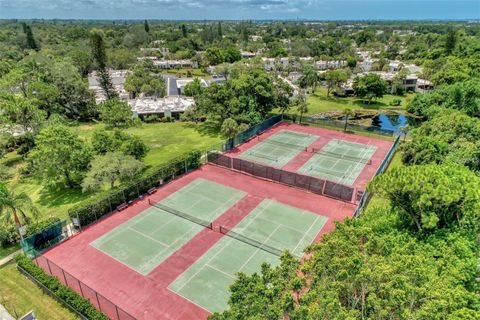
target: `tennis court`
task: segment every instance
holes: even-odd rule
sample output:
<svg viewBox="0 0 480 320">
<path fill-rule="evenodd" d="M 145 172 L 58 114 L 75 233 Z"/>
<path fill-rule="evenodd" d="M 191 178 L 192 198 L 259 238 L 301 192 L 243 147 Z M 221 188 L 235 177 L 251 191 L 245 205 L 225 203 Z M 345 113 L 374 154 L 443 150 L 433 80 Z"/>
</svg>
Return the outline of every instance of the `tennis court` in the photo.
<svg viewBox="0 0 480 320">
<path fill-rule="evenodd" d="M 125 222 L 92 242 L 91 245 L 104 253 L 143 275 L 147 275 L 163 261 L 186 243 L 244 196 L 246 193 L 236 189 L 204 179 L 198 178 L 171 195 L 159 202 L 158 207 L 154 205 L 133 218 Z"/>
<path fill-rule="evenodd" d="M 370 165 L 372 156 L 375 152 L 377 147 L 373 145 L 359 143 L 337 139 L 333 139 L 320 150 L 312 149 L 315 154 L 297 171 L 303 174 L 326 179 L 331 181 L 340 183 L 346 185 L 352 185 L 355 181 L 366 165 Z"/>
<path fill-rule="evenodd" d="M 265 199 L 246 217 L 231 230 L 221 229 L 221 232 L 225 234 L 221 239 L 173 282 L 169 285 L 169 289 L 210 312 L 222 311 L 226 308 L 229 295 L 229 286 L 234 281 L 236 273 L 241 271 L 250 274 L 260 271 L 261 265 L 264 261 L 275 266 L 279 261 L 279 256 L 283 250 L 287 249 L 299 258 L 304 248 L 314 240 L 326 222 L 327 218 L 317 214 L 279 203 L 273 200 Z"/>
<path fill-rule="evenodd" d="M 240 154 L 239 158 L 267 165 L 274 167 L 281 168 L 302 151 L 306 151 L 308 146 L 320 137 L 314 135 L 287 130 L 282 130 L 266 138 L 259 137 L 259 142 L 251 148 Z"/>
</svg>

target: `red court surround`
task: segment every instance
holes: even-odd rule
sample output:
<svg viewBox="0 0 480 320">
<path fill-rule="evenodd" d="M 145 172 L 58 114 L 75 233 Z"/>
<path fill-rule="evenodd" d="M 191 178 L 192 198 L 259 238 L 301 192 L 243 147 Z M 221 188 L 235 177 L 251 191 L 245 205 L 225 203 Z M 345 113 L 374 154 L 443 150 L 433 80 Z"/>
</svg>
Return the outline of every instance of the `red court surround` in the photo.
<svg viewBox="0 0 480 320">
<path fill-rule="evenodd" d="M 206 319 L 208 312 L 167 289 L 168 285 L 220 239 L 224 235 L 207 229 L 203 230 L 145 277 L 89 245 L 89 243 L 150 207 L 146 198 L 138 201 L 123 211 L 117 213 L 85 229 L 81 233 L 44 253 L 47 258 L 130 314 L 138 319 L 176 319 L 185 320 Z M 205 165 L 200 168 L 169 183 L 148 198 L 159 201 L 198 178 L 208 179 L 246 192 L 246 196 L 222 215 L 214 222 L 214 226 L 223 225 L 229 227 L 233 227 L 265 198 L 273 199 L 282 203 L 323 215 L 329 219 L 315 241 L 319 241 L 323 234 L 334 229 L 334 222 L 352 216 L 356 205 L 332 199 L 280 184 L 262 180 L 247 175 L 210 165 Z M 353 141 L 370 141 L 371 144 L 374 139 L 347 135 L 322 129 L 285 124 L 281 124 L 267 133 L 271 134 L 280 129 L 288 129 L 312 133 L 325 137 L 329 134 Z M 390 142 L 375 140 L 379 147 L 374 156 L 374 164 L 379 163 L 391 144 Z M 363 171 L 359 179 L 364 185 L 373 174 L 375 166 L 366 166 L 368 170 Z M 243 150 L 254 144 L 257 140 L 253 140 L 238 149 Z M 78 287 L 72 288 L 78 291 Z"/>
</svg>

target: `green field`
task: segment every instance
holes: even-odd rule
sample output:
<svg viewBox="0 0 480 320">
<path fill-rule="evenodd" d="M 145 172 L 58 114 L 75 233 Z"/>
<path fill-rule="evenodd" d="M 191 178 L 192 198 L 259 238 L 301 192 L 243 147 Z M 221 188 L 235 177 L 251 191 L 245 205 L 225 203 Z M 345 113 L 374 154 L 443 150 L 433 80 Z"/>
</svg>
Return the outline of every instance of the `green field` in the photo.
<svg viewBox="0 0 480 320">
<path fill-rule="evenodd" d="M 325 87 L 318 87 L 313 94 L 308 95 L 307 101 L 308 105 L 308 109 L 307 115 L 312 115 L 324 112 L 333 111 L 341 111 L 347 109 L 356 110 L 354 109 L 375 110 L 405 110 L 408 100 L 412 99 L 413 95 L 409 94 L 402 96 L 390 95 L 388 94 L 381 98 L 373 101 L 370 105 L 355 97 L 337 97 L 332 94 L 327 98 Z M 390 102 L 395 99 L 401 99 L 402 101 L 400 106 L 391 106 Z"/>
<path fill-rule="evenodd" d="M 0 303 L 14 316 L 19 317 L 33 309 L 38 319 L 63 320 L 80 319 L 49 296 L 45 294 L 27 278 L 17 271 L 14 263 L 10 263 L 0 268 Z"/>
<path fill-rule="evenodd" d="M 125 130 L 125 132 L 132 133 L 139 136 L 148 146 L 150 150 L 144 160 L 145 164 L 152 169 L 164 164 L 181 155 L 185 154 L 193 149 L 197 149 L 202 150 L 223 140 L 219 136 L 203 134 L 199 132 L 194 124 L 179 122 L 174 123 L 164 123 L 144 124 L 140 127 L 132 128 Z M 24 177 L 20 174 L 20 170 L 25 166 L 25 162 L 16 152 L 12 152 L 0 160 L 0 164 L 5 165 L 8 169 L 8 174 L 12 176 L 8 181 L 9 185 L 18 193 L 23 192 L 27 193 L 32 199 L 40 211 L 42 216 L 54 216 L 62 218 L 66 218 L 68 209 L 77 203 L 95 195 L 87 194 L 78 189 L 73 190 L 67 189 L 53 190 L 45 190 L 40 183 L 36 179 L 29 177 Z M 81 136 L 88 140 L 95 129 L 102 128 L 103 124 L 83 124 L 78 127 Z"/>
</svg>

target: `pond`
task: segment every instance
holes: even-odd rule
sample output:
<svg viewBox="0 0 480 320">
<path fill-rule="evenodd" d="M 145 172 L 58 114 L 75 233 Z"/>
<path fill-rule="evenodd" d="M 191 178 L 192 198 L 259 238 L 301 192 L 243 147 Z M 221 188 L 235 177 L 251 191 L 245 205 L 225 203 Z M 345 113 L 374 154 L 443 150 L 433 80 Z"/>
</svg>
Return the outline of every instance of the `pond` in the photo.
<svg viewBox="0 0 480 320">
<path fill-rule="evenodd" d="M 387 115 L 387 114 L 380 113 L 372 118 L 372 126 L 387 130 L 399 131 L 402 126 L 408 125 L 413 126 L 414 124 L 414 119 L 410 117 L 403 114 L 391 114 Z"/>
</svg>

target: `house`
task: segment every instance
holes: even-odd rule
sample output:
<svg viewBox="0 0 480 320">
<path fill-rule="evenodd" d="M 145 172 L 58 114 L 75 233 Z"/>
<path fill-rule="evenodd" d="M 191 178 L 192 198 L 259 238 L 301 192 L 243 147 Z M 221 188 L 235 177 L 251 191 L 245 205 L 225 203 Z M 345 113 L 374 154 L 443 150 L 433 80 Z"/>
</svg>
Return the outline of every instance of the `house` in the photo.
<svg viewBox="0 0 480 320">
<path fill-rule="evenodd" d="M 187 84 L 193 82 L 194 80 L 194 78 L 178 78 L 180 79 L 176 79 L 176 83 L 178 91 L 179 94 L 182 95 L 184 94 L 184 89 Z M 201 78 L 199 78 L 201 86 L 205 88 L 205 87 L 209 86 L 208 85 L 207 81 Z"/>
<path fill-rule="evenodd" d="M 163 69 L 172 69 L 191 68 L 198 68 L 198 63 L 194 61 L 188 60 L 154 60 L 153 62 L 156 67 Z"/>
<path fill-rule="evenodd" d="M 319 60 L 314 63 L 315 68 L 319 70 L 331 70 L 343 68 L 347 66 L 347 61 L 343 60 L 325 61 L 327 60 Z"/>
<path fill-rule="evenodd" d="M 147 116 L 152 115 L 156 115 L 160 117 L 171 117 L 179 119 L 181 114 L 194 105 L 194 99 L 189 97 L 179 96 L 168 96 L 163 98 L 138 98 L 133 100 L 129 100 L 128 103 L 132 109 L 133 112 L 142 119 Z"/>
<path fill-rule="evenodd" d="M 129 98 L 129 93 L 125 91 L 124 86 L 126 77 L 129 71 L 127 70 L 117 70 L 109 69 L 108 72 L 113 85 L 114 90 L 116 91 L 120 98 L 125 100 Z M 97 104 L 98 104 L 106 100 L 106 97 L 104 92 L 100 85 L 100 83 L 96 71 L 92 71 L 88 76 L 89 89 L 95 92 L 95 100 Z"/>
<path fill-rule="evenodd" d="M 424 79 L 420 79 L 420 77 L 417 81 L 416 85 L 416 89 L 415 92 L 424 93 L 433 90 L 433 85 L 431 81 Z"/>
<path fill-rule="evenodd" d="M 257 56 L 257 54 L 252 52 L 245 51 L 241 51 L 241 54 L 242 58 L 247 59 L 253 58 Z"/>
</svg>

